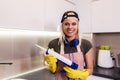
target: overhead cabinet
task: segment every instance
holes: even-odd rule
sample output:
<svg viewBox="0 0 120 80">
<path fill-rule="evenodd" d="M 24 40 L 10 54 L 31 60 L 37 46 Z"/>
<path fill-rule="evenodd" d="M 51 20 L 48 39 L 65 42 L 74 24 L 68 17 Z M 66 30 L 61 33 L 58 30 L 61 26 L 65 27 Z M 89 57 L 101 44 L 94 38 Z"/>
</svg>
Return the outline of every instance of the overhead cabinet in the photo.
<svg viewBox="0 0 120 80">
<path fill-rule="evenodd" d="M 72 10 L 77 11 L 77 2 L 70 0 L 45 0 L 45 4 L 44 8 L 45 6 L 44 12 L 45 10 L 44 22 L 45 22 L 44 26 L 44 30 L 47 31 L 55 31 L 59 30 L 61 22 L 62 16 L 65 11 Z"/>
<path fill-rule="evenodd" d="M 120 0 L 94 0 L 92 3 L 92 32 L 120 32 L 120 14 L 119 16 L 120 12 L 120 7 L 119 3 L 120 5 Z"/>
<path fill-rule="evenodd" d="M 43 25 L 44 26 L 44 1 L 38 0 L 0 0 L 0 28 L 17 29 L 35 30 L 42 30 L 44 29 Z"/>
<path fill-rule="evenodd" d="M 91 4 L 91 0 L 79 0 L 78 5 L 77 3 L 77 8 L 79 13 L 80 21 L 80 26 L 79 24 L 80 28 L 80 31 L 83 33 L 92 33 L 92 26 L 91 21 L 92 23 L 91 18 L 92 20 L 92 14 L 91 10 L 92 10 Z"/>
<path fill-rule="evenodd" d="M 1 1 L 0 2 L 0 28 L 17 29 L 34 30 L 41 31 L 45 30 L 46 31 L 57 31 L 57 27 L 60 25 L 60 21 L 64 12 L 68 10 L 75 10 L 75 11 L 77 10 L 76 6 L 77 4 L 68 0 L 38 0 L 9 0 L 5 1 L 3 0 Z"/>
<path fill-rule="evenodd" d="M 0 28 L 17 29 L 35 30 L 43 31 L 57 31 L 60 27 L 60 23 L 63 13 L 68 10 L 73 10 L 79 13 L 80 19 L 80 26 L 81 32 L 91 32 L 91 16 L 90 11 L 91 7 L 90 6 L 90 2 L 91 0 L 58 0 L 25 0 L 1 0 L 0 3 Z"/>
</svg>

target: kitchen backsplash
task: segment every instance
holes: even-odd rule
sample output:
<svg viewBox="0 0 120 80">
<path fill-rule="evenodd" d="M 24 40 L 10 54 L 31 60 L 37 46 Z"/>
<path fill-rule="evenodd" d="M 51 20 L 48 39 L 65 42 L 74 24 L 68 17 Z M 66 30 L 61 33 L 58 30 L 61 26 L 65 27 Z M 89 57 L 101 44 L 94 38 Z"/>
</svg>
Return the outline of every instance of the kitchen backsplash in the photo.
<svg viewBox="0 0 120 80">
<path fill-rule="evenodd" d="M 42 32 L 38 33 L 32 32 L 29 33 L 25 31 L 13 31 L 5 30 L 1 30 L 0 33 L 1 33 L 0 36 L 0 79 L 15 75 L 20 73 L 24 72 L 37 68 L 45 66 L 44 63 L 44 57 L 43 53 L 45 53 L 36 47 L 35 48 L 35 44 L 38 44 L 46 48 L 47 48 L 47 46 L 50 40 L 51 40 L 59 36 L 59 33 L 53 32 Z M 87 39 L 91 41 L 92 40 L 91 38 L 91 34 L 83 34 L 83 38 Z M 11 65 L 9 64 L 10 62 L 11 64 Z"/>
<path fill-rule="evenodd" d="M 99 48 L 98 47 L 102 45 L 106 45 L 111 46 L 111 50 L 110 48 L 111 52 L 110 50 L 111 54 L 111 57 L 115 59 L 114 62 L 114 64 L 115 62 L 114 67 L 120 67 L 120 56 L 119 58 L 120 52 L 120 33 L 115 33 L 111 32 L 113 33 L 93 33 L 93 38 L 94 52 L 94 57 L 96 62 L 95 63 L 96 66 L 97 64 L 98 52 Z"/>
</svg>

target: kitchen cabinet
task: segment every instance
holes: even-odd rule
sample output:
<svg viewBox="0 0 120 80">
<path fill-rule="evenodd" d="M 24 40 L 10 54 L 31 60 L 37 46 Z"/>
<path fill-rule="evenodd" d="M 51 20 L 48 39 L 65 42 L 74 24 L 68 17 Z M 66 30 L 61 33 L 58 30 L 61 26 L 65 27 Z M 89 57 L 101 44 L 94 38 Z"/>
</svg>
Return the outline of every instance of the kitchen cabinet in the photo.
<svg viewBox="0 0 120 80">
<path fill-rule="evenodd" d="M 120 32 L 120 14 L 119 16 L 120 12 L 120 4 L 119 6 L 120 0 L 93 0 L 92 5 L 92 32 Z"/>
<path fill-rule="evenodd" d="M 93 0 L 79 0 L 77 7 L 80 19 L 80 31 L 83 33 L 92 33 L 92 25 L 91 22 L 92 24 L 91 18 L 92 20 L 92 14 L 91 9 L 92 11 L 91 1 Z"/>
<path fill-rule="evenodd" d="M 64 0 L 43 0 L 45 1 L 37 0 L 24 0 L 26 1 L 22 0 L 11 0 L 3 1 L 4 0 L 0 1 L 0 12 L 1 10 L 0 17 L 0 28 L 6 28 L 11 29 L 9 28 L 17 29 L 21 29 L 34 30 L 38 30 L 53 31 L 57 31 L 57 27 L 60 23 L 61 18 L 63 14 L 66 10 L 75 10 L 75 11 L 77 10 L 76 5 L 76 3 L 70 1 Z M 54 1 L 54 5 L 53 3 Z"/>
<path fill-rule="evenodd" d="M 45 5 L 45 15 L 46 15 L 44 20 L 45 24 L 44 27 L 45 25 L 45 30 L 56 31 L 58 28 L 59 30 L 60 24 L 60 23 L 63 13 L 68 10 L 72 10 L 76 11 L 79 15 L 80 19 L 80 31 L 83 33 L 91 33 L 91 3 L 90 5 L 91 1 L 92 0 L 78 0 L 80 1 L 76 0 L 78 1 L 70 0 L 56 0 L 58 1 L 54 0 L 46 0 Z M 53 4 L 54 1 L 54 6 Z"/>
<path fill-rule="evenodd" d="M 79 13 L 80 19 L 80 26 L 81 32 L 91 32 L 91 10 L 91 6 L 90 4 L 91 0 L 76 0 L 78 1 L 70 0 L 46 0 L 42 1 L 38 0 L 19 0 L 1 0 L 0 3 L 0 28 L 6 28 L 11 29 L 9 28 L 16 29 L 34 30 L 38 30 L 43 31 L 43 30 L 48 31 L 57 31 L 58 28 L 59 30 L 60 24 L 60 23 L 63 13 L 68 10 L 73 10 Z"/>
<path fill-rule="evenodd" d="M 9 28 L 15 29 L 19 29 L 34 30 L 42 30 L 44 29 L 43 25 L 44 26 L 44 1 L 42 0 L 43 1 L 39 0 L 0 0 L 0 28 L 6 28 L 11 29 Z"/>
<path fill-rule="evenodd" d="M 77 3 L 71 0 L 45 0 L 45 10 L 44 8 L 45 14 L 44 19 L 45 25 L 44 26 L 44 30 L 49 31 L 58 31 L 56 30 L 60 28 L 60 25 L 63 13 L 68 10 L 72 10 L 77 11 Z"/>
</svg>

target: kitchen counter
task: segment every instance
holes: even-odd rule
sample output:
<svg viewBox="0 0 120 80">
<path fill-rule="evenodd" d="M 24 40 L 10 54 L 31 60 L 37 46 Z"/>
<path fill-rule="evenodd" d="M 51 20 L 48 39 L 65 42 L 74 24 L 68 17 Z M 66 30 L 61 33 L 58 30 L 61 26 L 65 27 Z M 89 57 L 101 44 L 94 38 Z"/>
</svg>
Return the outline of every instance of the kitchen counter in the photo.
<svg viewBox="0 0 120 80">
<path fill-rule="evenodd" d="M 108 68 L 95 67 L 94 70 L 93 75 L 100 76 L 101 77 L 110 78 L 116 80 L 120 80 L 120 68 L 115 68 L 117 67 L 111 68 L 108 69 Z"/>
<path fill-rule="evenodd" d="M 54 80 L 54 76 L 50 71 L 45 68 L 38 70 L 25 74 L 17 76 L 17 77 L 6 79 L 4 80 L 20 80 L 18 79 L 23 80 L 21 79 L 26 80 L 49 80 L 47 79 L 52 80 Z M 108 68 L 110 69 L 106 68 L 96 67 L 94 69 L 93 75 L 101 77 L 108 78 L 116 80 L 120 80 L 120 68 Z"/>
<path fill-rule="evenodd" d="M 45 68 L 43 69 L 37 70 L 32 72 L 23 74 L 16 77 L 14 77 L 7 79 L 3 79 L 6 80 L 54 80 L 54 76 L 50 71 Z"/>
</svg>

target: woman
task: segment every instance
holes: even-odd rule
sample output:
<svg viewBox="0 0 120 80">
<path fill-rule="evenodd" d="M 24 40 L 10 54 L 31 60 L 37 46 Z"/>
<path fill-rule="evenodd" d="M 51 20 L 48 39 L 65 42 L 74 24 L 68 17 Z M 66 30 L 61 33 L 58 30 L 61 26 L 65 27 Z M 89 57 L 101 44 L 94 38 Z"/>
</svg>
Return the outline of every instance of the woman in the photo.
<svg viewBox="0 0 120 80">
<path fill-rule="evenodd" d="M 49 67 L 50 71 L 54 73 L 55 75 L 55 80 L 68 80 L 66 79 L 73 80 L 79 80 L 83 79 L 85 80 L 88 76 L 92 74 L 93 70 L 93 62 L 92 47 L 91 43 L 87 40 L 83 39 L 81 39 L 79 28 L 79 19 L 78 14 L 74 11 L 68 11 L 64 13 L 62 17 L 61 24 L 61 34 L 60 38 L 55 39 L 50 42 L 48 46 L 49 48 L 53 48 L 54 50 L 55 51 L 59 53 L 65 57 L 71 60 L 72 61 L 73 61 L 79 65 L 78 68 L 79 69 L 73 69 L 69 67 L 57 60 L 54 56 L 50 54 L 45 57 L 46 60 L 49 65 Z M 64 70 L 65 72 L 62 71 Z"/>
</svg>

